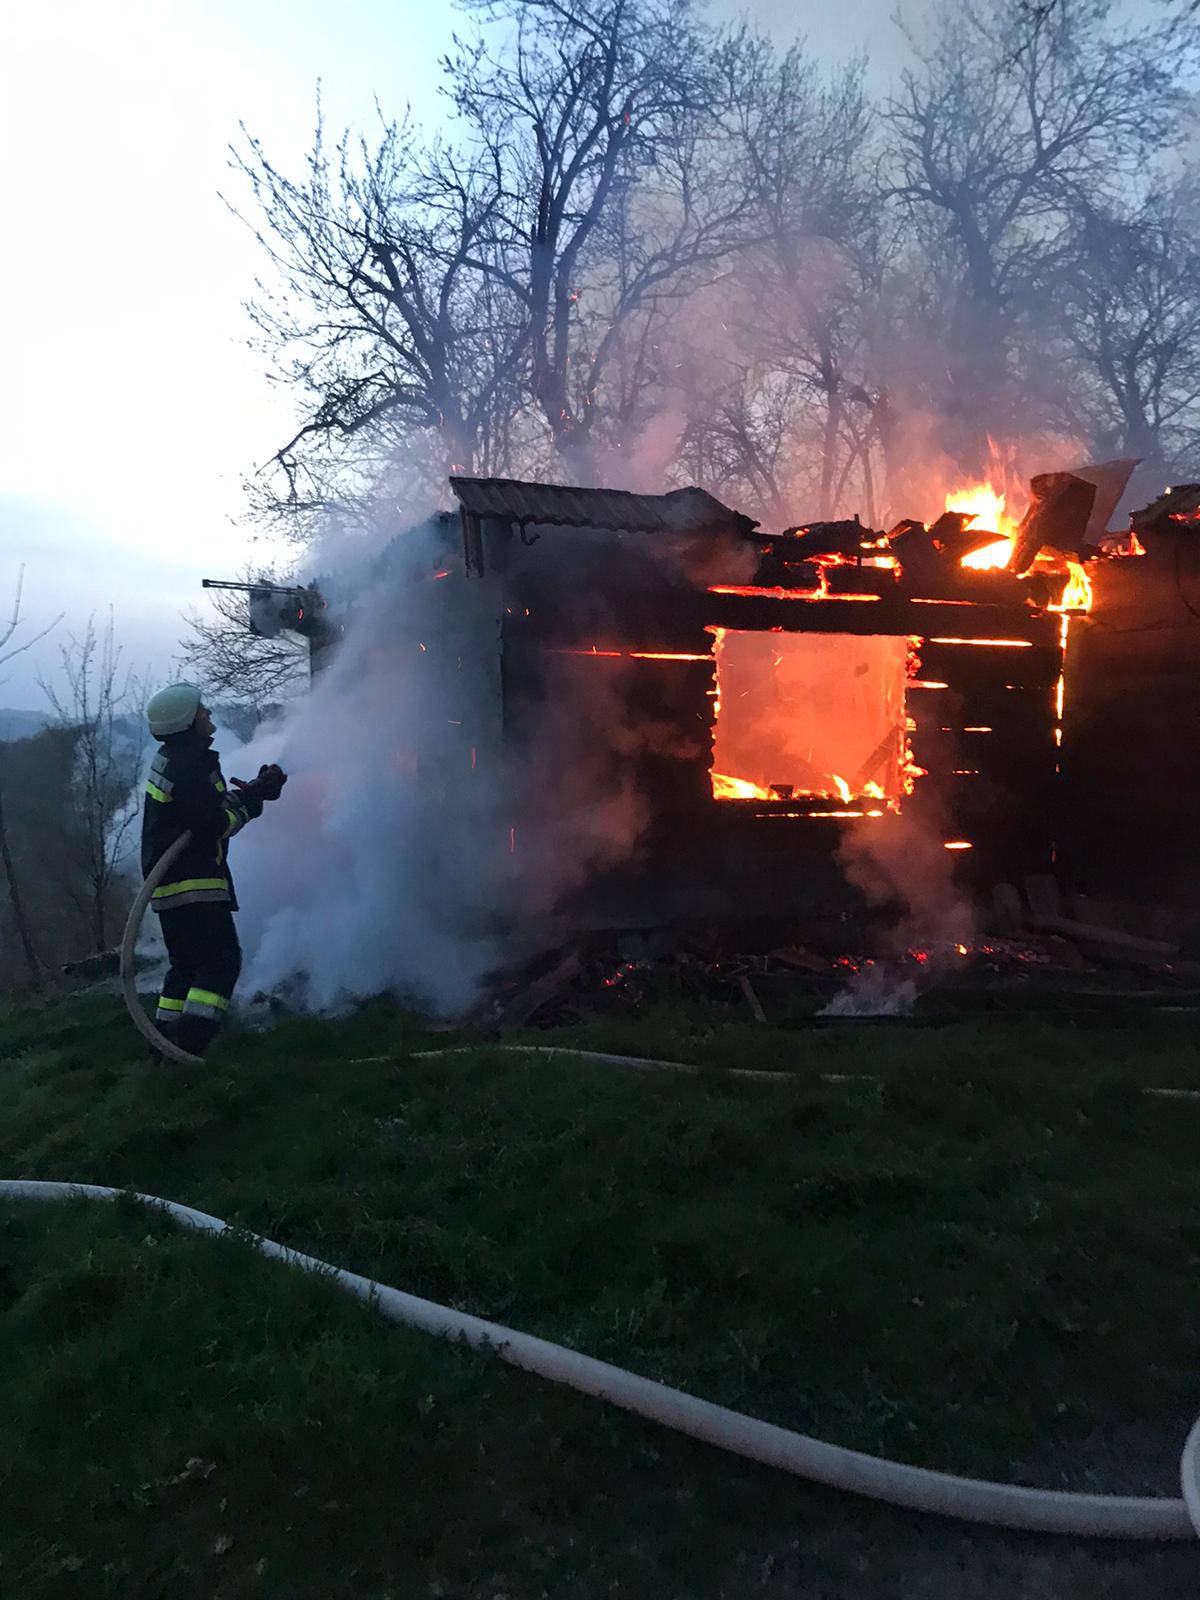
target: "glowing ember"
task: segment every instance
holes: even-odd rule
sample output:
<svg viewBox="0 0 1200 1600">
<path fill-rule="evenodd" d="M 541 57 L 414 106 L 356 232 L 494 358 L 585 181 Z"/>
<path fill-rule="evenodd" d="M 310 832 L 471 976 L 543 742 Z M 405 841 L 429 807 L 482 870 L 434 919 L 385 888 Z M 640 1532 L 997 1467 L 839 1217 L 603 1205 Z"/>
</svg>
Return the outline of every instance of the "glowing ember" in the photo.
<svg viewBox="0 0 1200 1600">
<path fill-rule="evenodd" d="M 696 662 L 711 660 L 711 656 L 706 654 L 662 652 L 642 652 L 634 651 L 629 653 L 630 659 L 647 660 Z"/>
<path fill-rule="evenodd" d="M 1000 638 L 975 638 L 943 637 L 931 636 L 929 642 L 938 644 L 1022 648 L 1032 648 L 1032 641 Z"/>
<path fill-rule="evenodd" d="M 953 840 L 944 842 L 944 849 L 951 851 L 963 851 L 972 849 L 973 845 L 970 841 L 958 840 Z"/>
<path fill-rule="evenodd" d="M 711 661 L 711 655 L 695 653 L 605 650 L 593 646 L 585 648 L 549 647 L 548 653 L 598 659 L 623 659 L 678 662 L 694 662 Z"/>
<path fill-rule="evenodd" d="M 823 564 L 820 568 L 820 581 L 817 587 L 810 589 L 796 589 L 747 585 L 710 585 L 708 592 L 713 594 L 795 601 L 841 601 L 865 603 L 879 602 L 883 596 L 872 593 L 832 593 L 827 589 L 826 569 Z"/>
<path fill-rule="evenodd" d="M 722 585 L 709 585 L 709 592 L 715 594 L 733 595 L 745 597 L 781 599 L 788 600 L 810 600 L 825 598 L 827 592 L 824 569 L 821 569 L 819 586 L 812 589 L 790 589 L 778 587 Z"/>
<path fill-rule="evenodd" d="M 998 534 L 995 541 L 964 556 L 960 565 L 977 570 L 1000 569 L 1006 568 L 1014 551 L 1017 522 L 1006 512 L 1006 496 L 996 491 L 989 482 L 981 482 L 946 495 L 945 504 L 946 511 L 970 514 L 971 522 L 967 525 Z"/>
</svg>

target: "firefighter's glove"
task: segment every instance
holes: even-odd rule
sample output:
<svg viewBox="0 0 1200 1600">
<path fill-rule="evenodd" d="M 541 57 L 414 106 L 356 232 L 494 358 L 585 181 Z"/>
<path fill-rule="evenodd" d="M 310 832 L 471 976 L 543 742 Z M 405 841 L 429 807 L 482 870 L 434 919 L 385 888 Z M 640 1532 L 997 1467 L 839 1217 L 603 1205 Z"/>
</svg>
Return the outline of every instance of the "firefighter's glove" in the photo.
<svg viewBox="0 0 1200 1600">
<path fill-rule="evenodd" d="M 277 764 L 264 764 L 255 779 L 248 782 L 235 778 L 231 780 L 235 787 L 241 792 L 263 802 L 276 801 L 279 797 L 283 786 L 287 780 L 287 776 Z"/>
<path fill-rule="evenodd" d="M 256 782 L 263 801 L 274 801 L 279 798 L 283 787 L 287 780 L 287 775 L 276 763 L 261 766 Z"/>
</svg>

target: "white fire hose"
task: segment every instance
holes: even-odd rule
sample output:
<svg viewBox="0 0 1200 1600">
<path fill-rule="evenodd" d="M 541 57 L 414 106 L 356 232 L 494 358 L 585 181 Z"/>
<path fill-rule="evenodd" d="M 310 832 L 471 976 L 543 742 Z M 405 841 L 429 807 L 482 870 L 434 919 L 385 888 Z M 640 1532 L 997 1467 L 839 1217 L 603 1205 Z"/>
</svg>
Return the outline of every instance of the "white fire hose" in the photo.
<svg viewBox="0 0 1200 1600">
<path fill-rule="evenodd" d="M 886 1460 L 830 1444 L 716 1405 L 567 1348 L 394 1289 L 245 1231 L 241 1234 L 267 1256 L 329 1278 L 392 1320 L 496 1355 L 509 1364 L 602 1399 L 655 1422 L 738 1455 L 829 1486 L 907 1508 L 967 1521 L 1038 1532 L 1144 1540 L 1182 1540 L 1200 1535 L 1200 1422 L 1191 1430 L 1181 1462 L 1183 1499 L 1143 1498 L 1043 1490 L 961 1477 Z M 10 1180 L 0 1182 L 0 1199 L 57 1201 L 74 1198 L 115 1199 L 123 1191 L 99 1185 Z M 167 1199 L 135 1193 L 132 1198 L 161 1209 L 186 1228 L 214 1234 L 230 1231 L 223 1220 Z"/>
<path fill-rule="evenodd" d="M 189 829 L 169 846 L 146 877 L 127 917 L 120 952 L 120 973 L 124 1000 L 134 1025 L 153 1047 L 171 1060 L 183 1065 L 202 1065 L 202 1058 L 183 1050 L 166 1038 L 147 1016 L 141 1004 L 136 986 L 134 967 L 134 954 L 143 918 L 154 892 L 175 860 L 191 840 L 192 835 Z"/>
<path fill-rule="evenodd" d="M 662 1425 L 738 1455 L 826 1485 L 894 1505 L 971 1522 L 1039 1532 L 1143 1540 L 1179 1540 L 1200 1537 L 1200 1419 L 1189 1433 L 1181 1459 L 1182 1499 L 1133 1497 L 1043 1490 L 957 1476 L 871 1456 L 813 1438 L 708 1402 L 567 1348 L 369 1280 L 245 1230 L 237 1230 L 268 1257 L 329 1278 L 392 1320 L 497 1355 L 509 1364 L 602 1399 Z M 135 1025 L 147 1040 L 170 1059 L 192 1066 L 202 1061 L 167 1040 L 144 1013 L 134 983 L 133 954 L 143 916 L 154 891 L 192 835 L 185 833 L 165 852 L 147 876 L 128 916 L 121 949 L 121 977 L 125 1001 Z M 123 1191 L 100 1185 L 0 1179 L 0 1199 L 57 1201 L 74 1198 L 115 1199 Z M 232 1230 L 225 1221 L 174 1201 L 134 1192 L 133 1199 L 158 1207 L 187 1229 L 216 1234 Z M 686 1065 L 576 1051 L 611 1063 L 680 1072 L 700 1072 Z M 767 1078 L 777 1074 L 734 1070 L 729 1076 Z"/>
</svg>

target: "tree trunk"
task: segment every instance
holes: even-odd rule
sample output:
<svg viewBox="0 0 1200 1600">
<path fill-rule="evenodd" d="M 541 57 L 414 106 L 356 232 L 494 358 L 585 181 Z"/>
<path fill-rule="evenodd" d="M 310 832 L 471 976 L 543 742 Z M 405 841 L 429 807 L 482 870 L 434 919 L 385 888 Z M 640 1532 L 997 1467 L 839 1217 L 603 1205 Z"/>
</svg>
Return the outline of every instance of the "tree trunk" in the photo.
<svg viewBox="0 0 1200 1600">
<path fill-rule="evenodd" d="M 105 887 L 102 883 L 94 892 L 93 905 L 93 937 L 96 954 L 104 954 L 107 949 L 106 927 L 107 923 L 105 901 Z"/>
<path fill-rule="evenodd" d="M 823 431 L 821 473 L 819 499 L 819 514 L 822 520 L 829 520 L 834 514 L 834 486 L 842 404 L 835 376 L 827 369 L 824 375 L 826 387 L 826 414 Z"/>
<path fill-rule="evenodd" d="M 19 890 L 12 856 L 8 841 L 3 805 L 3 794 L 0 790 L 0 862 L 3 866 L 13 913 L 32 983 L 36 986 L 41 984 L 43 976 L 40 962 L 35 949 Z"/>
</svg>

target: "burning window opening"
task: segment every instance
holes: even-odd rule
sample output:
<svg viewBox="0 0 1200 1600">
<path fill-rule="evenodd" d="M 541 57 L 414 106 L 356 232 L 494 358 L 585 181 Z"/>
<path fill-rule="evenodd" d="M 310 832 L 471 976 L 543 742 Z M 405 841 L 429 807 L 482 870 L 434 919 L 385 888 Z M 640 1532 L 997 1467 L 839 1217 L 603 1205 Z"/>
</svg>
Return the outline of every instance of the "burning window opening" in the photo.
<svg viewBox="0 0 1200 1600">
<path fill-rule="evenodd" d="M 713 798 L 722 801 L 785 801 L 803 798 L 829 799 L 848 804 L 860 799 L 882 801 L 894 811 L 911 785 L 904 700 L 908 645 L 904 636 L 807 633 L 785 635 L 712 627 L 716 673 L 711 779 Z M 829 811 L 815 815 L 842 816 L 864 812 Z"/>
</svg>

